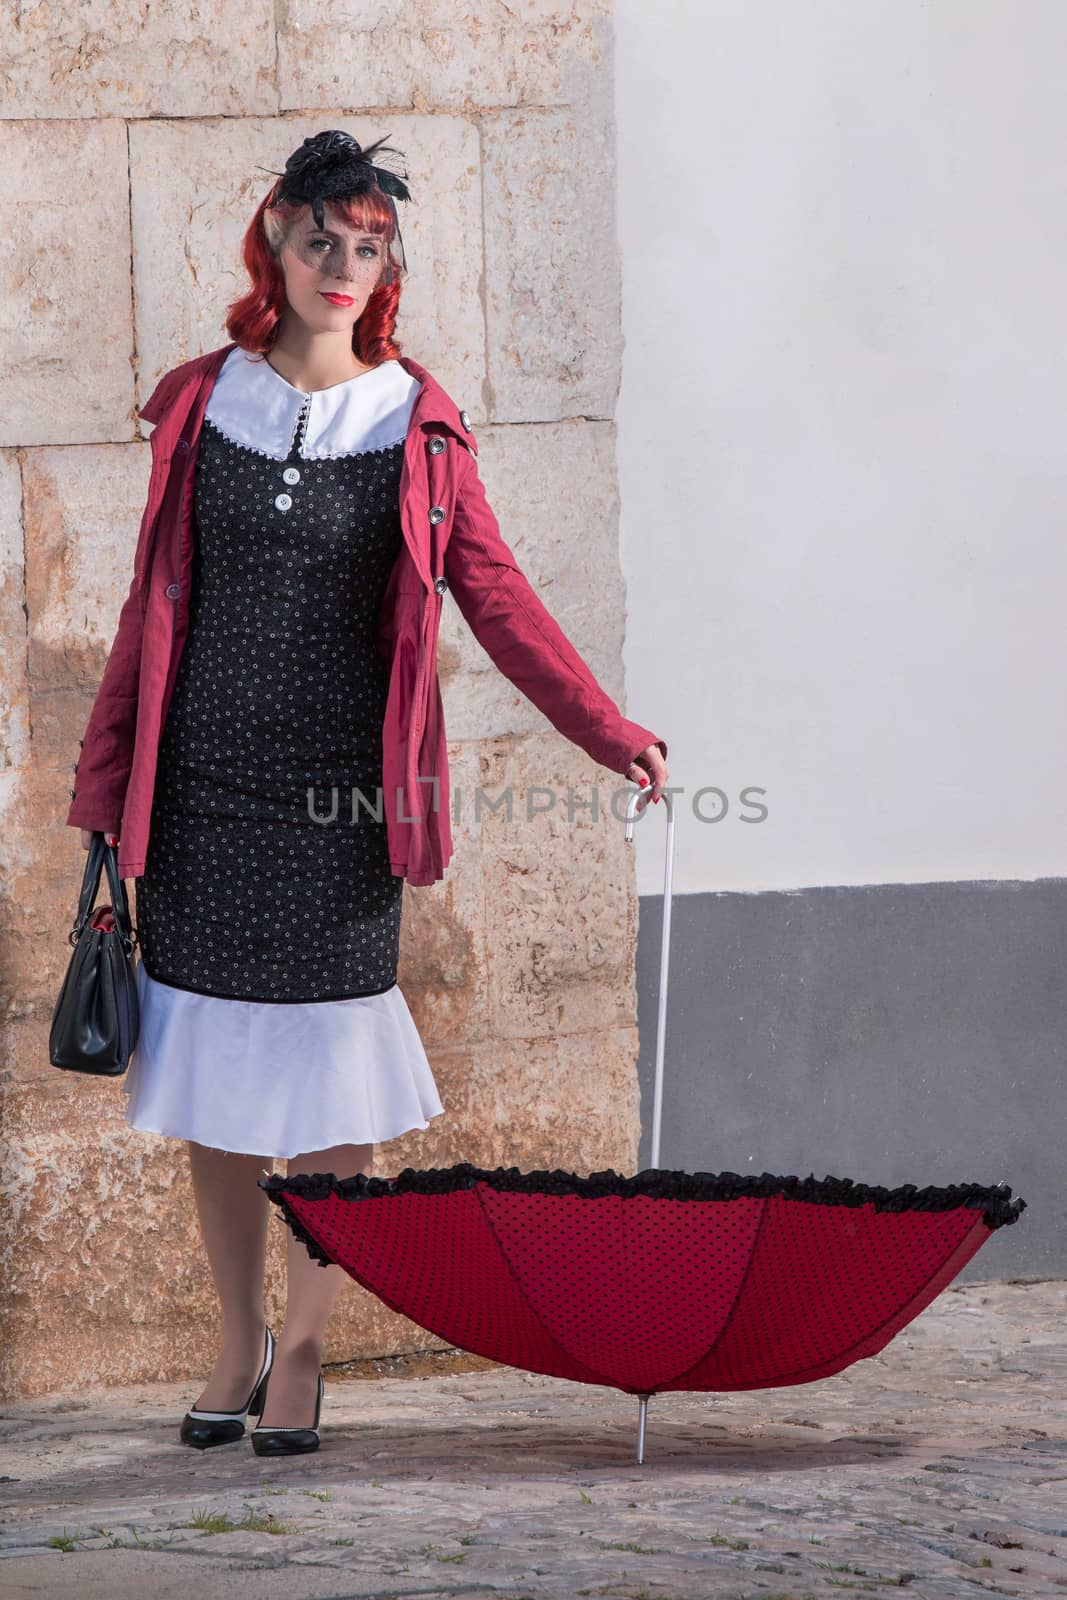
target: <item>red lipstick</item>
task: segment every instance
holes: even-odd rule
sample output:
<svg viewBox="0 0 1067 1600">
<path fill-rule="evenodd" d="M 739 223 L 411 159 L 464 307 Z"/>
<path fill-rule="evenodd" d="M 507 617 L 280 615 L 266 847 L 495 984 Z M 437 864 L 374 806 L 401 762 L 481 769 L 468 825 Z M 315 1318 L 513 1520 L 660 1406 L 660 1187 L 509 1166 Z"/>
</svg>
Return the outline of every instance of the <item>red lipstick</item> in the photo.
<svg viewBox="0 0 1067 1600">
<path fill-rule="evenodd" d="M 341 294 L 325 292 L 321 292 L 323 297 L 331 303 L 341 306 L 348 306 L 354 303 L 352 297 Z"/>
</svg>

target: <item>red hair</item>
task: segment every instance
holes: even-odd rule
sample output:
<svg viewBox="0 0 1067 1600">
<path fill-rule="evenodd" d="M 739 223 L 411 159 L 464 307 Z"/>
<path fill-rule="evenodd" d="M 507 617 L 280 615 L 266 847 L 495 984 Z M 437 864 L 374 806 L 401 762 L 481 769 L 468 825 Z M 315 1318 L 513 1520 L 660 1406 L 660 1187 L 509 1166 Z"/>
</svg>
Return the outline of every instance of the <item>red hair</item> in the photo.
<svg viewBox="0 0 1067 1600">
<path fill-rule="evenodd" d="M 225 324 L 231 340 L 249 352 L 264 354 L 273 346 L 279 321 L 286 306 L 285 280 L 278 258 L 292 222 L 304 208 L 287 204 L 275 209 L 267 209 L 276 192 L 276 185 L 262 199 L 242 241 L 242 258 L 252 282 L 251 288 L 228 308 Z M 376 285 L 353 329 L 352 351 L 362 363 L 371 366 L 400 355 L 401 345 L 393 338 L 400 297 L 400 280 L 394 277 L 393 283 Z M 388 199 L 375 188 L 369 192 L 329 201 L 354 227 L 383 236 L 388 243 L 396 230 Z"/>
</svg>

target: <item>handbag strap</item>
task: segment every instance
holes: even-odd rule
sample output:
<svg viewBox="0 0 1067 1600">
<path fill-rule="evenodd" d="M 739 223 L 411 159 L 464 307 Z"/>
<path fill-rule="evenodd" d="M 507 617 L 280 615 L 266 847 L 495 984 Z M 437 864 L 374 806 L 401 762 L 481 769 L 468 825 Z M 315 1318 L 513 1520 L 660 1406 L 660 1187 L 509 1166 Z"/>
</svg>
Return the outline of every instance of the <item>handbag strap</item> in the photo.
<svg viewBox="0 0 1067 1600">
<path fill-rule="evenodd" d="M 125 882 L 119 877 L 117 849 L 107 843 L 105 832 L 94 829 L 87 857 L 77 914 L 68 937 L 69 944 L 76 944 L 94 910 L 102 871 L 106 869 L 116 928 L 129 955 L 137 941 L 137 933 L 132 924 Z"/>
</svg>

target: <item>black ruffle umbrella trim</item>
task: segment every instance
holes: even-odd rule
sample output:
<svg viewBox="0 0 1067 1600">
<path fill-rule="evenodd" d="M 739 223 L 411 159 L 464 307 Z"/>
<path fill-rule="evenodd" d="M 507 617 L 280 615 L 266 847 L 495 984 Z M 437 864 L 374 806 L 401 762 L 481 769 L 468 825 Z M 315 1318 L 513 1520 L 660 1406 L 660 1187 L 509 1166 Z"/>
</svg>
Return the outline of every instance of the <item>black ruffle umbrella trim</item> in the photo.
<svg viewBox="0 0 1067 1600">
<path fill-rule="evenodd" d="M 347 1201 L 412 1193 L 435 1194 L 470 1189 L 481 1183 L 501 1192 L 631 1198 L 638 1196 L 697 1201 L 722 1201 L 742 1197 L 766 1198 L 779 1194 L 788 1199 L 817 1204 L 859 1207 L 869 1203 L 878 1211 L 946 1211 L 965 1206 L 980 1211 L 990 1230 L 1015 1223 L 1028 1204 L 1021 1198 L 1012 1199 L 1012 1187 L 1005 1182 L 993 1187 L 967 1183 L 920 1188 L 911 1183 L 889 1188 L 836 1177 L 748 1175 L 646 1169 L 629 1177 L 609 1169 L 584 1176 L 558 1169 L 526 1172 L 516 1168 L 481 1169 L 466 1162 L 444 1169 L 404 1169 L 394 1178 L 355 1176 L 340 1178 L 331 1173 L 275 1175 L 257 1181 L 273 1202 L 284 1207 L 286 1194 L 305 1199 L 324 1199 L 333 1193 Z M 287 1216 L 299 1238 L 305 1233 L 288 1211 Z"/>
</svg>

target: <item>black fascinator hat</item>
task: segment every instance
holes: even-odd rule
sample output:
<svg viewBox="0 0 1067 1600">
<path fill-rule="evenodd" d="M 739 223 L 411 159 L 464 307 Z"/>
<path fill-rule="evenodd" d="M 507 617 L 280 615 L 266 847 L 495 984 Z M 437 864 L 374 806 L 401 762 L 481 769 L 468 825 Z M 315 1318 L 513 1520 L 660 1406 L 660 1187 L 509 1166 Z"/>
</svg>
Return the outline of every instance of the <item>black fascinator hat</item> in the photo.
<svg viewBox="0 0 1067 1600">
<path fill-rule="evenodd" d="M 397 173 L 375 159 L 383 153 L 403 156 L 380 139 L 365 148 L 352 136 L 343 130 L 331 129 L 306 137 L 287 159 L 283 173 L 272 173 L 281 180 L 267 209 L 274 209 L 282 205 L 310 206 L 316 227 L 325 228 L 324 202 L 366 193 L 376 188 L 386 197 L 393 218 L 394 232 L 387 255 L 385 281 L 390 282 L 395 274 L 406 274 L 407 266 L 395 201 L 411 199 L 405 172 Z"/>
</svg>

